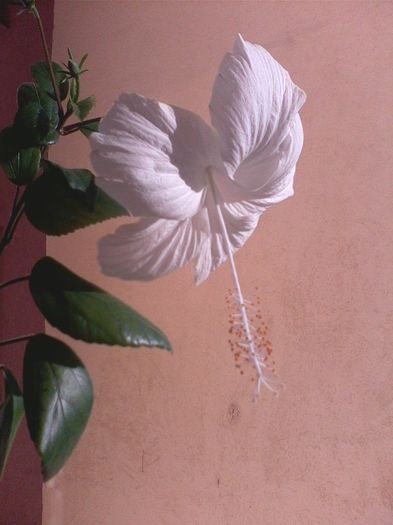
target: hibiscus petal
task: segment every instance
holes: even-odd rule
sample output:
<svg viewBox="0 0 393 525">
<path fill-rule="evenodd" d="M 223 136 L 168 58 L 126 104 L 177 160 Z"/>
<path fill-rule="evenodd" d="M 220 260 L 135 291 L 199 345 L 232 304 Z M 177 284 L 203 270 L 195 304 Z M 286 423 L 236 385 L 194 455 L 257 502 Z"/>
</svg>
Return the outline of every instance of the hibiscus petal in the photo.
<svg viewBox="0 0 393 525">
<path fill-rule="evenodd" d="M 100 240 L 98 246 L 98 259 L 104 273 L 108 275 L 117 277 L 127 280 L 150 280 L 166 274 L 183 266 L 195 256 L 199 240 L 197 232 L 193 231 L 191 220 L 187 219 L 181 221 L 164 219 L 142 218 L 137 223 L 124 225 L 117 229 L 115 233 L 107 236 Z"/>
<path fill-rule="evenodd" d="M 305 93 L 292 82 L 287 71 L 279 65 L 264 48 L 244 41 L 239 34 L 232 53 L 227 53 L 224 58 L 214 85 L 210 108 L 212 123 L 218 132 L 223 160 L 229 175 L 238 185 L 252 193 L 250 199 L 272 199 L 277 202 L 292 193 L 293 169 L 299 156 L 303 140 L 303 131 L 298 113 L 305 100 Z"/>
<path fill-rule="evenodd" d="M 303 131 L 299 115 L 297 114 L 289 124 L 287 134 L 283 139 L 277 150 L 275 151 L 263 162 L 251 156 L 244 162 L 240 165 L 236 173 L 235 183 L 244 188 L 243 181 L 247 181 L 248 184 L 255 188 L 247 197 L 248 203 L 256 211 L 260 208 L 266 208 L 283 200 L 293 195 L 293 183 L 296 167 L 296 163 L 300 155 L 303 144 Z M 258 188 L 261 178 L 261 173 L 264 174 L 262 186 Z M 271 160 L 271 167 L 270 171 L 266 166 Z"/>
<path fill-rule="evenodd" d="M 221 229 L 210 192 L 207 197 L 208 207 L 204 207 L 193 217 L 179 221 L 175 220 L 147 218 L 142 218 L 138 222 L 121 226 L 116 232 L 105 237 L 98 242 L 98 259 L 104 274 L 127 280 L 138 280 L 147 281 L 165 275 L 182 267 L 190 261 L 194 260 L 194 278 L 197 284 L 203 282 L 211 272 L 227 259 L 226 249 Z M 223 215 L 226 222 L 228 234 L 233 252 L 240 248 L 255 229 L 258 221 L 259 215 L 242 216 L 223 203 L 222 208 Z"/>
<path fill-rule="evenodd" d="M 203 203 L 206 184 L 205 170 L 207 166 L 221 163 L 218 140 L 214 131 L 201 118 L 189 111 L 162 103 L 134 94 L 123 94 L 104 118 L 100 125 L 99 132 L 91 135 L 92 155 L 92 163 L 97 175 L 97 184 L 127 208 L 133 215 L 177 219 L 183 219 L 197 213 Z"/>
</svg>

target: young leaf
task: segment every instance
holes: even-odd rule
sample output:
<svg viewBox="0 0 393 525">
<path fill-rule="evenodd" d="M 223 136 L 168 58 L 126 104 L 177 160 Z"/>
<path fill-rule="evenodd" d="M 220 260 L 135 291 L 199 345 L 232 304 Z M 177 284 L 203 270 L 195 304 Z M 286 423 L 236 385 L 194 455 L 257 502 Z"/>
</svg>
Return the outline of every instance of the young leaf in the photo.
<svg viewBox="0 0 393 525">
<path fill-rule="evenodd" d="M 55 94 L 50 74 L 48 65 L 46 61 L 40 61 L 32 64 L 31 69 L 32 76 L 39 90 L 45 93 L 55 101 Z M 69 87 L 66 73 L 62 69 L 61 65 L 54 62 L 52 62 L 52 67 L 55 75 L 55 79 L 59 90 L 61 100 L 65 100 L 67 96 Z"/>
<path fill-rule="evenodd" d="M 39 148 L 32 148 L 20 149 L 18 145 L 18 138 L 13 128 L 6 128 L 0 132 L 0 162 L 9 180 L 15 184 L 22 185 L 29 183 L 33 179 L 39 168 L 41 153 Z"/>
<path fill-rule="evenodd" d="M 112 218 L 128 215 L 126 210 L 103 191 L 95 185 L 94 176 L 88 169 L 66 169 L 53 163 L 46 161 L 43 164 L 44 170 L 43 175 L 37 178 L 28 189 L 25 196 L 26 215 L 32 224 L 41 231 L 49 235 L 63 235 L 84 227 Z"/>
<path fill-rule="evenodd" d="M 56 129 L 59 122 L 58 109 L 56 101 L 49 97 L 40 94 L 35 85 L 25 83 L 20 86 L 18 90 L 18 110 L 15 117 L 14 123 L 14 127 L 18 135 L 18 139 L 23 147 L 28 147 L 53 144 L 57 141 L 59 134 Z"/>
<path fill-rule="evenodd" d="M 0 480 L 3 476 L 6 464 L 18 429 L 24 413 L 24 406 L 22 393 L 11 371 L 4 367 L 1 367 L 5 383 L 5 400 L 0 406 Z"/>
<path fill-rule="evenodd" d="M 45 481 L 49 480 L 63 467 L 79 440 L 85 428 L 91 412 L 93 403 L 93 387 L 87 371 L 83 364 L 74 352 L 64 343 L 54 338 L 43 334 L 39 334 L 30 339 L 27 345 L 24 360 L 24 395 L 27 421 L 30 434 L 40 456 L 42 473 Z"/>
<path fill-rule="evenodd" d="M 44 257 L 35 264 L 30 277 L 30 289 L 33 297 L 38 307 L 49 323 L 70 336 L 88 342 L 135 347 L 140 346 L 158 347 L 171 350 L 170 344 L 166 336 L 156 327 L 145 318 L 110 294 L 81 278 L 50 257 Z"/>
<path fill-rule="evenodd" d="M 77 104 L 78 100 L 79 100 L 80 88 L 80 84 L 79 77 L 77 76 L 71 78 L 70 87 L 70 96 L 69 103 L 76 104 Z"/>
<path fill-rule="evenodd" d="M 73 109 L 75 114 L 81 121 L 85 120 L 91 110 L 94 106 L 96 101 L 94 96 L 90 96 L 85 99 L 82 100 L 73 105 Z"/>
<path fill-rule="evenodd" d="M 86 137 L 88 137 L 93 133 L 98 131 L 100 122 L 100 119 L 95 120 L 97 121 L 86 123 L 82 123 L 80 130 Z"/>
</svg>

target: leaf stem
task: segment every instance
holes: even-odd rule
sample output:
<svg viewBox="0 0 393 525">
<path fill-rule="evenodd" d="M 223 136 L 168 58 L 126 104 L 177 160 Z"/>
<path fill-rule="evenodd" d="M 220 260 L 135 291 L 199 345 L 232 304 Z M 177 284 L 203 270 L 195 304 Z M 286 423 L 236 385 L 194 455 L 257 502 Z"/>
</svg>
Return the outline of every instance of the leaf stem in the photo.
<svg viewBox="0 0 393 525">
<path fill-rule="evenodd" d="M 34 4 L 30 9 L 37 22 L 41 38 L 42 43 L 46 58 L 53 87 L 56 99 L 57 104 L 58 104 L 60 120 L 62 120 L 64 113 L 62 105 L 59 91 L 56 80 L 48 47 L 46 40 L 45 34 L 40 15 L 37 8 Z"/>
<path fill-rule="evenodd" d="M 3 282 L 4 283 L 0 283 L 0 290 L 7 287 L 17 283 L 29 280 L 30 276 L 31 275 L 25 275 Z"/>
<path fill-rule="evenodd" d="M 13 202 L 12 208 L 12 212 L 14 212 L 16 208 L 18 200 L 20 190 L 20 186 L 17 186 Z"/>
<path fill-rule="evenodd" d="M 0 255 L 5 248 L 11 241 L 17 226 L 23 214 L 25 205 L 24 201 L 24 197 L 25 191 L 22 195 L 18 201 L 19 190 L 19 186 L 16 191 L 13 204 L 12 209 L 9 220 L 2 238 L 0 241 Z"/>
<path fill-rule="evenodd" d="M 101 117 L 97 117 L 92 119 L 86 120 L 66 126 L 61 130 L 61 134 L 63 135 L 67 135 L 73 133 L 77 131 L 82 127 L 91 124 L 101 121 Z"/>
<path fill-rule="evenodd" d="M 12 338 L 0 341 L 0 346 L 4 346 L 12 344 L 18 342 L 22 341 L 27 340 L 36 335 L 35 333 L 30 333 L 32 334 L 27 334 L 25 335 Z"/>
</svg>

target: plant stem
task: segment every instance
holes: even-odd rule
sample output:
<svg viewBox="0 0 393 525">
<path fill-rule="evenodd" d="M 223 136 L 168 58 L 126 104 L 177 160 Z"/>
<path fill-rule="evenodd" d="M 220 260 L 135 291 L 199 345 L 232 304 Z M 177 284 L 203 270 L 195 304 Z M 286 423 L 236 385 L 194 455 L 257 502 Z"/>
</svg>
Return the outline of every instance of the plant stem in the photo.
<svg viewBox="0 0 393 525">
<path fill-rule="evenodd" d="M 46 40 L 45 34 L 40 15 L 38 10 L 34 4 L 30 9 L 37 22 L 47 62 L 52 83 L 56 99 L 57 104 L 58 104 L 60 120 L 62 120 L 64 113 L 62 105 L 59 91 L 56 80 L 48 47 Z"/>
<path fill-rule="evenodd" d="M 17 186 L 13 202 L 12 211 L 13 212 L 15 211 L 17 204 L 20 190 L 20 186 Z"/>
<path fill-rule="evenodd" d="M 29 280 L 30 276 L 31 275 L 26 275 L 19 277 L 0 283 L 0 290 L 4 288 L 12 285 L 21 282 Z"/>
<path fill-rule="evenodd" d="M 18 201 L 17 199 L 19 192 L 19 188 L 17 188 L 15 196 L 11 214 L 3 236 L 0 242 L 0 255 L 5 248 L 11 241 L 17 226 L 23 214 L 25 205 L 24 202 L 24 192 Z"/>
<path fill-rule="evenodd" d="M 59 126 L 59 131 L 62 136 L 63 134 L 63 128 L 65 123 L 68 119 L 73 113 L 74 112 L 70 111 L 67 109 L 62 118 L 60 121 Z"/>
<path fill-rule="evenodd" d="M 32 337 L 37 334 L 32 333 L 30 334 L 29 334 L 12 338 L 0 341 L 0 346 L 4 346 L 18 342 L 30 339 Z"/>
<path fill-rule="evenodd" d="M 23 215 L 25 207 L 25 204 L 23 200 L 20 207 L 16 212 L 15 218 L 11 225 L 7 239 L 9 243 L 12 239 L 13 235 L 19 222 Z"/>
<path fill-rule="evenodd" d="M 67 135 L 77 131 L 83 126 L 84 126 L 98 122 L 101 120 L 101 117 L 96 117 L 98 118 L 95 118 L 72 124 L 69 125 L 64 127 L 63 128 L 61 132 L 62 135 Z"/>
</svg>

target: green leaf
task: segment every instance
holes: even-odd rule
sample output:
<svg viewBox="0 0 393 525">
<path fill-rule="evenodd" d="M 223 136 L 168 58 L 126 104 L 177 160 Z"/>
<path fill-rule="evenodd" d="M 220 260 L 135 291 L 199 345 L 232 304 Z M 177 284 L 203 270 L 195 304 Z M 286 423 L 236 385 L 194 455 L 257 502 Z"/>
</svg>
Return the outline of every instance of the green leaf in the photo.
<svg viewBox="0 0 393 525">
<path fill-rule="evenodd" d="M 10 161 L 3 165 L 6 174 L 10 181 L 17 185 L 25 185 L 32 181 L 39 168 L 41 156 L 40 148 L 27 148 L 19 151 L 15 157 Z"/>
<path fill-rule="evenodd" d="M 41 156 L 40 148 L 31 148 L 19 149 L 17 135 L 13 128 L 6 128 L 0 132 L 0 162 L 9 180 L 15 184 L 20 185 L 27 184 L 32 181 L 39 168 Z"/>
<path fill-rule="evenodd" d="M 27 421 L 30 434 L 40 456 L 42 473 L 45 481 L 49 480 L 63 467 L 79 440 L 87 424 L 93 406 L 93 387 L 86 368 L 74 352 L 64 343 L 54 338 L 43 334 L 39 334 L 30 339 L 26 349 L 24 360 L 24 395 Z"/>
<path fill-rule="evenodd" d="M 84 54 L 79 64 L 79 69 L 83 69 L 82 68 L 88 56 L 88 53 Z"/>
<path fill-rule="evenodd" d="M 55 92 L 52 83 L 48 65 L 46 61 L 40 61 L 32 64 L 31 69 L 32 76 L 40 91 L 44 92 L 54 100 L 55 100 Z M 67 77 L 60 64 L 52 62 L 52 67 L 54 71 L 55 78 L 59 91 L 61 100 L 65 100 L 67 96 L 69 87 Z"/>
<path fill-rule="evenodd" d="M 61 235 L 113 218 L 128 215 L 128 212 L 95 184 L 95 176 L 87 169 L 66 169 L 47 161 L 43 161 L 44 173 L 30 185 L 25 195 L 25 209 L 27 217 L 36 228 L 49 235 Z"/>
<path fill-rule="evenodd" d="M 82 123 L 80 130 L 86 137 L 89 137 L 93 132 L 97 132 L 99 128 L 100 120 L 102 119 L 97 119 L 96 121 L 87 123 Z"/>
<path fill-rule="evenodd" d="M 22 393 L 11 371 L 4 367 L 1 367 L 5 383 L 5 400 L 0 407 L 0 480 L 3 476 L 6 464 L 18 429 L 24 413 L 24 406 Z"/>
<path fill-rule="evenodd" d="M 82 121 L 85 120 L 91 110 L 94 106 L 96 101 L 94 96 L 91 96 L 76 103 L 72 103 L 73 105 L 73 111 L 76 116 Z"/>
<path fill-rule="evenodd" d="M 18 90 L 18 110 L 15 117 L 14 123 L 14 127 L 18 135 L 18 139 L 23 147 L 44 146 L 55 143 L 60 135 L 56 129 L 59 123 L 58 109 L 57 103 L 49 97 L 43 95 L 39 92 L 34 84 L 22 84 Z"/>
<path fill-rule="evenodd" d="M 31 102 L 35 102 L 39 101 L 38 91 L 36 87 L 33 83 L 24 83 L 19 86 L 17 93 L 17 97 L 18 107 L 23 106 Z"/>
<path fill-rule="evenodd" d="M 78 276 L 50 257 L 44 257 L 34 265 L 30 278 L 30 290 L 37 305 L 41 312 L 50 323 L 63 332 L 77 339 L 81 339 L 87 342 L 136 347 L 137 346 L 148 346 L 164 348 L 171 350 L 170 342 L 163 333 L 146 319 L 115 297 Z"/>
</svg>

